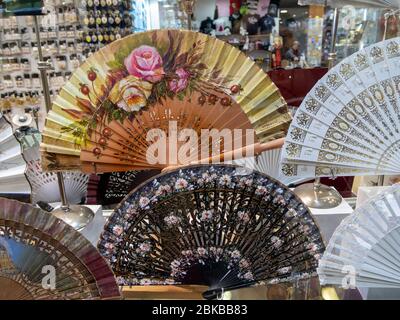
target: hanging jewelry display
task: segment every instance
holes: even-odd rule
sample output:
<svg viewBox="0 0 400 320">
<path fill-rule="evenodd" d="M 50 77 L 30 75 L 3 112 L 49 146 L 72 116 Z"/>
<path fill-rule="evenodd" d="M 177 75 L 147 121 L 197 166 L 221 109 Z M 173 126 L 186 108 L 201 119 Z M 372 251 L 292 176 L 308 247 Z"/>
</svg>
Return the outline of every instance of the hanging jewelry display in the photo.
<svg viewBox="0 0 400 320">
<path fill-rule="evenodd" d="M 133 9 L 137 15 L 140 8 L 136 8 L 139 6 L 139 1 L 121 0 L 85 0 L 81 2 L 81 21 L 83 22 L 84 28 L 82 35 L 82 39 L 84 44 L 84 54 L 87 56 L 95 52 L 104 45 L 105 45 L 121 38 L 133 32 L 133 18 L 130 11 Z M 138 15 L 138 19 L 144 18 Z"/>
<path fill-rule="evenodd" d="M 42 127 L 46 112 L 42 98 L 42 91 L 37 61 L 38 49 L 38 44 L 35 33 L 37 27 L 40 34 L 43 60 L 48 62 L 53 66 L 53 70 L 49 73 L 50 81 L 50 95 L 54 97 L 70 76 L 72 71 L 77 68 L 81 61 L 82 48 L 81 35 L 82 31 L 78 21 L 77 11 L 72 1 L 44 1 L 48 14 L 38 18 L 39 23 L 36 27 L 32 16 L 9 16 L 0 18 L 0 78 L 1 82 L 0 93 L 1 97 L 0 110 L 10 114 L 10 120 L 13 116 L 23 115 L 25 110 L 37 110 L 36 117 L 39 117 L 37 124 Z"/>
</svg>

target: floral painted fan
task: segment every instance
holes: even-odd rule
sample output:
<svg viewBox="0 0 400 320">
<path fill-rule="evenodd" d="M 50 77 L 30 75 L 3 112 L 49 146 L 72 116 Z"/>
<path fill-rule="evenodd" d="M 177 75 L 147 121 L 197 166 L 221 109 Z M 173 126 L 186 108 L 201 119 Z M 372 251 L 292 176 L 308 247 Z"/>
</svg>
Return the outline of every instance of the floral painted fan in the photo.
<svg viewBox="0 0 400 320">
<path fill-rule="evenodd" d="M 375 44 L 360 51 L 345 59 L 329 71 L 314 87 L 306 97 L 296 113 L 292 122 L 283 149 L 282 160 L 282 173 L 288 176 L 329 176 L 395 174 L 400 173 L 400 37 Z"/>
<path fill-rule="evenodd" d="M 97 188 L 96 196 L 98 204 L 107 205 L 116 204 L 123 200 L 129 193 L 139 185 L 148 179 L 160 173 L 160 170 L 144 170 L 140 171 L 136 171 L 118 172 L 106 173 L 101 175 Z"/>
<path fill-rule="evenodd" d="M 42 144 L 44 168 L 55 170 L 81 169 L 86 172 L 108 172 L 147 169 L 161 169 L 170 165 L 186 164 L 199 159 L 198 154 L 190 152 L 185 159 L 174 159 L 176 153 L 171 147 L 179 138 L 178 149 L 192 141 L 182 129 L 191 128 L 199 138 L 202 129 L 237 129 L 242 131 L 233 137 L 233 145 L 241 147 L 254 143 L 262 143 L 284 136 L 291 119 L 286 105 L 277 88 L 260 68 L 236 48 L 215 38 L 196 32 L 177 30 L 159 30 L 131 35 L 108 45 L 89 57 L 83 65 L 76 71 L 57 97 L 47 117 Z M 207 152 L 218 148 L 218 154 L 224 150 L 221 138 L 205 146 Z M 148 152 L 157 143 L 168 146 L 161 156 L 156 152 Z M 247 129 L 254 129 L 250 138 L 246 137 Z M 196 139 L 192 147 L 199 146 Z M 166 155 L 165 161 L 159 159 Z"/>
<path fill-rule="evenodd" d="M 103 299 L 120 298 L 120 293 L 113 274 L 109 266 L 96 249 L 89 241 L 67 224 L 50 214 L 32 206 L 0 197 L 0 300 L 6 300 L 25 299 L 29 300 L 44 299 Z"/>
<path fill-rule="evenodd" d="M 395 184 L 372 199 L 364 205 L 356 209 L 354 213 L 343 220 L 332 236 L 325 252 L 319 263 L 318 272 L 321 284 L 334 284 L 361 287 L 400 288 L 400 184 Z"/>
<path fill-rule="evenodd" d="M 270 283 L 289 281 L 300 278 L 306 278 L 315 273 L 318 259 L 324 248 L 320 233 L 307 208 L 290 190 L 272 178 L 254 171 L 250 174 L 243 175 L 243 171 L 234 166 L 220 165 L 188 166 L 181 170 L 159 175 L 133 190 L 117 208 L 108 220 L 98 246 L 100 251 L 109 261 L 120 283 L 126 285 L 177 284 L 209 285 L 211 291 L 204 296 L 212 297 L 224 290 L 248 286 L 263 281 Z"/>
</svg>

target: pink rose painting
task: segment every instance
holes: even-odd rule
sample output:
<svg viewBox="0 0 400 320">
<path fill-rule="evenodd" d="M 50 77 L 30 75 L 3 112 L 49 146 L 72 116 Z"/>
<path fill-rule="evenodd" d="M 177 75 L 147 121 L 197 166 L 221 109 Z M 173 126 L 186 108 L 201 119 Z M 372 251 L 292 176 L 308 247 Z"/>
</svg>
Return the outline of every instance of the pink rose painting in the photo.
<svg viewBox="0 0 400 320">
<path fill-rule="evenodd" d="M 178 78 L 172 79 L 169 83 L 169 88 L 172 92 L 177 93 L 181 92 L 182 91 L 186 88 L 188 84 L 188 80 L 191 74 L 182 68 L 178 68 L 175 73 L 177 77 Z"/>
<path fill-rule="evenodd" d="M 197 103 L 191 100 L 192 92 L 197 92 L 197 102 L 198 106 L 209 105 L 215 105 L 220 102 L 222 106 L 231 106 L 231 100 L 226 95 L 238 95 L 242 89 L 239 84 L 232 85 L 231 77 L 223 76 L 221 68 L 208 66 L 205 62 L 204 56 L 207 42 L 196 37 L 187 37 L 187 33 L 177 30 L 157 31 L 150 34 L 132 36 L 132 40 L 126 39 L 108 50 L 103 62 L 107 65 L 107 69 L 101 70 L 91 67 L 86 70 L 86 79 L 80 76 L 79 93 L 76 97 L 76 104 L 80 109 L 73 109 L 63 108 L 75 121 L 63 127 L 61 131 L 73 134 L 74 143 L 78 146 L 85 142 L 89 142 L 88 137 L 95 140 L 105 151 L 109 137 L 95 134 L 105 128 L 114 120 L 123 125 L 127 120 L 132 122 L 138 116 L 142 116 L 144 111 L 150 110 L 155 106 L 164 104 L 168 99 Z M 94 147 L 92 151 L 97 160 L 104 156 L 99 147 Z M 211 176 L 202 178 L 202 183 L 209 183 L 217 179 Z M 177 190 L 185 189 L 185 181 L 180 181 L 181 184 L 175 186 Z M 171 191 L 160 188 L 158 194 L 163 195 Z M 122 153 L 113 153 L 117 157 L 126 157 Z M 230 182 L 225 179 L 224 183 Z M 95 111 L 97 116 L 93 117 Z"/>
<path fill-rule="evenodd" d="M 154 83 L 161 81 L 165 73 L 162 65 L 163 63 L 161 56 L 155 48 L 146 45 L 142 45 L 131 52 L 129 56 L 124 60 L 124 64 L 129 74 L 135 76 L 140 79 Z"/>
</svg>

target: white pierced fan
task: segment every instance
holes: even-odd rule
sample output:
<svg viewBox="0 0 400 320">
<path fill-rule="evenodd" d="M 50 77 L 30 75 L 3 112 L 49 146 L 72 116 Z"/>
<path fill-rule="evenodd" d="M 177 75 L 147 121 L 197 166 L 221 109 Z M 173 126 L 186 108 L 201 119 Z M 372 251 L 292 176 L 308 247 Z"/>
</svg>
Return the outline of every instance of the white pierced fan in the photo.
<svg viewBox="0 0 400 320">
<path fill-rule="evenodd" d="M 306 180 L 308 178 L 298 177 L 291 177 L 283 175 L 280 170 L 281 162 L 281 158 L 282 148 L 279 149 L 274 149 L 266 151 L 255 157 L 250 157 L 238 159 L 231 161 L 233 165 L 234 164 L 252 170 L 256 170 L 269 175 L 282 183 L 286 185 L 297 184 Z"/>
<path fill-rule="evenodd" d="M 26 175 L 31 185 L 32 189 L 31 197 L 32 203 L 36 203 L 39 201 L 43 201 L 49 203 L 56 202 L 60 202 L 61 200 L 57 177 L 56 173 L 48 172 L 43 172 L 40 157 L 39 145 L 37 145 L 24 151 L 24 155 L 27 165 Z M 89 175 L 78 172 L 64 172 L 63 175 L 66 194 L 69 203 L 74 204 L 79 204 L 86 198 L 88 182 L 89 182 Z"/>
<path fill-rule="evenodd" d="M 387 288 L 400 287 L 400 185 L 396 184 L 380 194 L 364 205 L 359 208 L 351 215 L 344 219 L 333 235 L 322 258 L 319 262 L 318 273 L 322 284 L 333 284 L 352 285 L 358 287 L 376 287 Z"/>
<path fill-rule="evenodd" d="M 314 87 L 306 97 L 295 115 L 289 130 L 283 149 L 282 174 L 289 176 L 326 176 L 396 174 L 400 172 L 400 37 L 375 44 L 356 53 L 345 59 L 326 74 Z"/>
<path fill-rule="evenodd" d="M 0 194 L 23 194 L 21 193 L 30 194 L 30 187 L 24 173 L 26 168 L 26 165 L 21 153 L 21 148 L 20 144 L 15 137 L 11 126 L 0 113 Z"/>
</svg>

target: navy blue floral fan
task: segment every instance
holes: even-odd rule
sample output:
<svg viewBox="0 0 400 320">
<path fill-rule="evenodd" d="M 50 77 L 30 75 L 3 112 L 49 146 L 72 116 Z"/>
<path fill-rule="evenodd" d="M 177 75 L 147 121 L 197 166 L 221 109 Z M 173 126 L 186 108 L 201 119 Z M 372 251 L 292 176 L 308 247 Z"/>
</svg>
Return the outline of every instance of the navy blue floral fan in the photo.
<svg viewBox="0 0 400 320">
<path fill-rule="evenodd" d="M 214 297 L 223 290 L 229 290 L 259 283 L 274 283 L 292 281 L 316 275 L 316 268 L 324 246 L 319 230 L 306 206 L 284 185 L 264 174 L 229 165 L 203 165 L 189 167 L 156 176 L 133 190 L 119 205 L 111 216 L 100 239 L 98 247 L 103 256 L 108 259 L 121 285 L 197 284 L 209 286 L 210 290 L 203 295 L 207 297 Z"/>
</svg>

